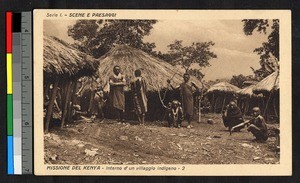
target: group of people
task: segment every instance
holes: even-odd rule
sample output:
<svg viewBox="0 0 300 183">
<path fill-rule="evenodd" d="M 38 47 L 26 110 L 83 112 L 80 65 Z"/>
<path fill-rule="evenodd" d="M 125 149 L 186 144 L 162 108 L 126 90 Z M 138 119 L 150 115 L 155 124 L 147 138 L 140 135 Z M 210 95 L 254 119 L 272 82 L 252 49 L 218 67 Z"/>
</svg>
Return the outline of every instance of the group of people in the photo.
<svg viewBox="0 0 300 183">
<path fill-rule="evenodd" d="M 229 128 L 230 133 L 239 131 L 243 128 L 247 126 L 248 126 L 247 131 L 251 132 L 256 138 L 255 140 L 260 141 L 266 141 L 268 138 L 268 131 L 267 126 L 265 120 L 261 115 L 260 108 L 255 106 L 252 110 L 252 119 L 246 121 L 243 119 L 243 115 L 240 109 L 237 105 L 235 101 L 231 101 L 226 108 L 226 110 L 224 111 L 222 116 L 224 125 L 224 126 Z"/>
<path fill-rule="evenodd" d="M 173 86 L 170 80 L 167 81 L 172 89 L 180 91 L 181 101 L 175 100 L 172 101 L 167 108 L 168 114 L 168 120 L 170 127 L 173 126 L 180 128 L 184 118 L 188 123 L 187 128 L 193 128 L 192 119 L 194 112 L 194 105 L 193 88 L 199 91 L 199 89 L 194 82 L 190 81 L 190 75 L 186 72 L 183 76 L 183 82 L 178 86 Z M 260 114 L 260 110 L 257 106 L 253 108 L 253 119 L 246 121 L 243 119 L 243 115 L 240 109 L 237 105 L 236 101 L 232 100 L 227 106 L 222 116 L 225 127 L 228 127 L 230 132 L 235 132 L 239 131 L 246 126 L 248 126 L 248 130 L 255 136 L 257 140 L 264 141 L 268 139 L 267 128 L 264 118 Z M 114 66 L 112 75 L 110 76 L 108 81 L 110 89 L 109 94 L 109 98 L 113 108 L 117 111 L 119 122 L 124 122 L 125 104 L 125 94 L 124 87 L 126 84 L 125 76 L 121 74 L 121 70 L 120 66 Z M 147 112 L 147 85 L 140 69 L 134 70 L 134 78 L 130 84 L 133 95 L 134 110 L 140 125 L 145 124 L 145 115 Z M 100 113 L 103 117 L 103 107 L 106 102 L 104 98 L 103 90 L 100 89 L 96 91 L 94 99 L 95 104 L 92 114 L 93 118 Z"/>
<path fill-rule="evenodd" d="M 172 89 L 176 90 L 180 90 L 182 101 L 182 105 L 178 100 L 178 105 L 175 110 L 176 110 L 176 115 L 180 117 L 176 119 L 177 123 L 176 127 L 181 127 L 181 123 L 184 117 L 187 120 L 188 124 L 187 128 L 193 128 L 191 122 L 194 110 L 193 92 L 192 88 L 195 87 L 198 91 L 199 89 L 194 82 L 190 82 L 190 75 L 186 73 L 183 77 L 183 83 L 175 87 L 172 85 L 170 80 L 167 81 L 170 85 Z M 124 86 L 126 86 L 126 81 L 125 76 L 121 74 L 121 70 L 120 66 L 114 66 L 112 75 L 109 78 L 109 98 L 113 108 L 117 113 L 119 122 L 124 122 L 125 104 L 125 95 Z M 142 76 L 142 69 L 138 69 L 134 71 L 134 78 L 130 84 L 133 95 L 134 110 L 138 120 L 141 125 L 145 123 L 145 116 L 148 110 L 147 103 L 148 101 L 146 93 L 147 93 L 147 85 L 144 78 Z M 98 88 L 95 93 L 94 104 L 92 110 L 92 118 L 94 118 L 98 115 L 101 115 L 103 118 L 103 107 L 106 102 L 106 98 L 105 100 L 102 88 Z M 172 108 L 171 106 L 166 110 L 171 114 Z M 174 117 L 172 120 L 174 121 Z"/>
<path fill-rule="evenodd" d="M 125 110 L 125 93 L 124 88 L 126 84 L 125 76 L 121 74 L 121 70 L 120 66 L 114 66 L 112 75 L 110 76 L 108 81 L 110 89 L 109 90 L 109 98 L 113 108 L 117 112 L 118 118 L 118 122 L 124 122 L 125 120 L 124 116 Z M 146 97 L 147 87 L 146 83 L 142 75 L 142 70 L 138 69 L 134 71 L 134 78 L 131 84 L 131 89 L 133 93 L 133 99 L 135 111 L 140 125 L 144 124 L 145 120 L 145 115 L 148 109 L 147 106 L 147 95 Z M 103 108 L 107 100 L 104 96 L 103 89 L 100 87 L 96 89 L 94 100 L 94 104 L 91 111 L 93 120 L 96 116 L 101 115 L 103 118 Z"/>
</svg>

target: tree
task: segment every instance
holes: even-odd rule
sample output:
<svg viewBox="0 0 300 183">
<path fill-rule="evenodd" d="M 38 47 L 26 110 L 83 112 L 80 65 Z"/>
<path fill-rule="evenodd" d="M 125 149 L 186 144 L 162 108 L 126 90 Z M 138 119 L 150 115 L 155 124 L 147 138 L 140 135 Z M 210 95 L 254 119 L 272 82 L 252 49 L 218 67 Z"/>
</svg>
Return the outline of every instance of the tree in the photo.
<svg viewBox="0 0 300 183">
<path fill-rule="evenodd" d="M 267 30 L 271 23 L 272 23 L 271 27 L 271 31 L 269 35 L 268 36 L 268 40 L 267 42 L 263 42 L 261 47 L 257 48 L 254 49 L 254 53 L 255 51 L 259 56 L 260 54 L 260 62 L 261 68 L 257 70 L 254 70 L 254 72 L 258 77 L 262 77 L 263 78 L 270 74 L 273 71 L 269 69 L 269 60 L 273 55 L 279 62 L 279 55 L 280 57 L 279 50 L 279 20 L 274 18 L 270 24 L 270 20 L 258 19 L 245 19 L 241 21 L 245 24 L 244 25 L 243 32 L 244 30 L 245 35 L 252 35 L 255 30 L 260 33 L 262 33 L 267 34 Z"/>
<path fill-rule="evenodd" d="M 140 49 L 148 53 L 151 53 L 153 48 L 155 48 L 155 43 L 147 43 L 143 42 L 143 37 L 150 34 L 150 30 L 154 27 L 152 26 L 158 21 L 154 20 L 79 20 L 73 25 L 68 28 L 68 35 L 72 37 L 76 41 L 77 47 L 83 51 L 88 53 L 92 55 L 96 58 L 100 57 L 110 50 L 114 44 L 125 44 L 130 46 L 136 48 Z"/>
<path fill-rule="evenodd" d="M 209 61 L 214 58 L 217 58 L 217 55 L 213 52 L 211 50 L 211 46 L 214 46 L 215 43 L 211 41 L 207 42 L 194 42 L 189 46 L 185 46 L 185 48 L 182 44 L 182 40 L 175 40 L 172 44 L 168 45 L 169 51 L 168 56 L 164 55 L 164 57 L 166 57 L 171 60 L 171 64 L 176 65 L 181 65 L 186 71 L 187 72 L 189 71 L 192 64 L 196 64 L 201 67 L 199 68 L 210 66 L 210 65 Z"/>
</svg>

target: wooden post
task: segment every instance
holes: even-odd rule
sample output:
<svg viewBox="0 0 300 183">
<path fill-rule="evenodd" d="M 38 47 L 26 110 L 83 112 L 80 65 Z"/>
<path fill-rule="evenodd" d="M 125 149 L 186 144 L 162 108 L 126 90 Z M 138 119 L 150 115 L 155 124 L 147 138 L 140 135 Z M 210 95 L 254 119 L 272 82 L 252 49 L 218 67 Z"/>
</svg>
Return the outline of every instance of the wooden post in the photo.
<svg viewBox="0 0 300 183">
<path fill-rule="evenodd" d="M 92 77 L 91 90 L 90 99 L 88 109 L 88 114 L 91 115 L 91 111 L 94 99 L 95 94 L 95 90 L 94 81 Z"/>
<path fill-rule="evenodd" d="M 247 114 L 248 110 L 249 112 L 250 104 L 250 100 L 249 98 L 247 104 L 246 102 L 246 107 L 245 114 Z"/>
<path fill-rule="evenodd" d="M 263 116 L 265 116 L 267 119 L 268 121 L 268 115 L 266 115 L 268 106 L 269 104 L 272 92 L 272 89 L 271 91 L 268 98 L 264 111 Z"/>
<path fill-rule="evenodd" d="M 69 102 L 70 94 L 71 85 L 71 81 L 67 83 L 66 88 L 66 93 L 64 107 L 62 115 L 61 126 L 61 128 L 63 128 L 65 121 L 67 113 L 68 106 Z"/>
<path fill-rule="evenodd" d="M 58 83 L 58 81 L 54 81 L 56 82 L 53 84 L 52 94 L 50 98 L 50 101 L 47 108 L 46 120 L 45 127 L 45 131 L 47 134 L 49 130 L 49 126 L 53 111 L 53 108 L 54 102 L 56 98 Z"/>
<path fill-rule="evenodd" d="M 73 81 L 71 88 L 72 89 L 71 92 L 71 98 L 69 103 L 68 110 L 67 121 L 70 122 L 72 117 L 72 111 L 74 107 L 73 106 L 75 102 L 76 96 L 77 81 Z"/>
<path fill-rule="evenodd" d="M 210 112 L 214 112 L 214 93 L 213 93 L 211 105 L 212 106 L 210 110 Z"/>
<path fill-rule="evenodd" d="M 276 98 L 274 95 L 273 100 L 273 106 L 275 115 L 278 119 L 279 116 L 277 112 L 276 105 Z"/>
<path fill-rule="evenodd" d="M 49 94 L 50 84 L 51 83 L 46 83 L 44 87 L 44 100 L 48 94 Z M 51 95 L 50 97 L 49 95 L 49 101 L 50 99 Z"/>
<path fill-rule="evenodd" d="M 199 109 L 198 114 L 198 123 L 201 123 L 201 102 L 202 96 L 203 95 L 199 96 L 199 106 L 198 106 L 199 108 L 198 111 Z"/>
<path fill-rule="evenodd" d="M 214 113 L 216 113 L 216 105 L 219 98 L 219 96 L 217 96 L 215 100 L 214 107 Z"/>
<path fill-rule="evenodd" d="M 226 98 L 226 94 L 225 94 L 222 106 L 221 113 L 223 112 L 225 102 Z"/>
</svg>

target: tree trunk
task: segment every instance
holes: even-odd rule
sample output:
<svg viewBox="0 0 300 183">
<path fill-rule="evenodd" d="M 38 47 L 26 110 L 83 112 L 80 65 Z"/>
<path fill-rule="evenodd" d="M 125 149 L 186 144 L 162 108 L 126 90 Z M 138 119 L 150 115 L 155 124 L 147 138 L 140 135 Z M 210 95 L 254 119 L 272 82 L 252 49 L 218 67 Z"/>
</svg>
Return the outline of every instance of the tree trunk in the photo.
<svg viewBox="0 0 300 183">
<path fill-rule="evenodd" d="M 58 85 L 58 81 L 56 81 L 53 86 L 52 93 L 47 109 L 46 120 L 45 127 L 45 131 L 47 134 L 49 130 L 49 126 L 53 111 L 53 108 L 54 102 L 56 98 L 57 91 Z"/>
<path fill-rule="evenodd" d="M 71 82 L 68 82 L 66 86 L 66 94 L 65 98 L 63 111 L 62 116 L 61 125 L 61 127 L 62 129 L 65 123 L 67 113 L 69 101 L 70 101 L 70 96 Z"/>
</svg>

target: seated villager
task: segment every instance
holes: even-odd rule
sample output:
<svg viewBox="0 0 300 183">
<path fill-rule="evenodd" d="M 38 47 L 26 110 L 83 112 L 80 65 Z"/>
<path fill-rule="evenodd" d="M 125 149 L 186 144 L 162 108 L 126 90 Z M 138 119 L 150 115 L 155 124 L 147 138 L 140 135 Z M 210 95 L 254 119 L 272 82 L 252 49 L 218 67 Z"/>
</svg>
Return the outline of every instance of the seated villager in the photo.
<svg viewBox="0 0 300 183">
<path fill-rule="evenodd" d="M 141 75 L 141 70 L 137 69 L 139 70 L 135 70 L 134 74 L 135 76 L 134 80 L 131 84 L 131 88 L 133 93 L 133 99 L 135 112 L 138 118 L 138 120 L 140 125 L 144 125 L 145 119 L 145 115 L 147 111 L 147 95 L 146 97 L 147 88 L 146 83 L 144 79 Z"/>
<path fill-rule="evenodd" d="M 237 128 L 242 128 L 246 126 L 247 124 L 248 128 L 247 131 L 251 132 L 256 138 L 255 140 L 260 141 L 266 141 L 268 138 L 268 131 L 267 126 L 265 120 L 260 114 L 260 108 L 258 107 L 254 107 L 253 110 L 253 118 L 250 120 L 233 127 L 232 126 L 231 132 L 232 132 Z"/>
<path fill-rule="evenodd" d="M 232 127 L 237 125 L 241 123 L 243 123 L 243 115 L 240 109 L 236 104 L 234 101 L 231 101 L 227 107 L 226 107 L 225 111 L 222 116 L 223 120 L 224 126 L 229 128 L 230 131 Z M 241 128 L 235 128 L 236 131 L 240 131 Z"/>
<path fill-rule="evenodd" d="M 176 100 L 172 100 L 174 101 L 170 102 L 167 110 L 168 112 L 168 121 L 169 127 L 176 127 L 180 128 L 181 126 L 181 124 L 183 120 L 183 111 L 181 105 L 182 104 L 178 101 Z"/>
<path fill-rule="evenodd" d="M 105 98 L 103 89 L 100 87 L 98 87 L 95 93 L 95 94 L 91 110 L 92 118 L 91 116 L 92 120 L 93 120 L 97 118 L 101 119 L 100 120 L 101 122 L 104 118 L 104 116 L 103 109 L 106 103 L 107 99 Z"/>
</svg>

